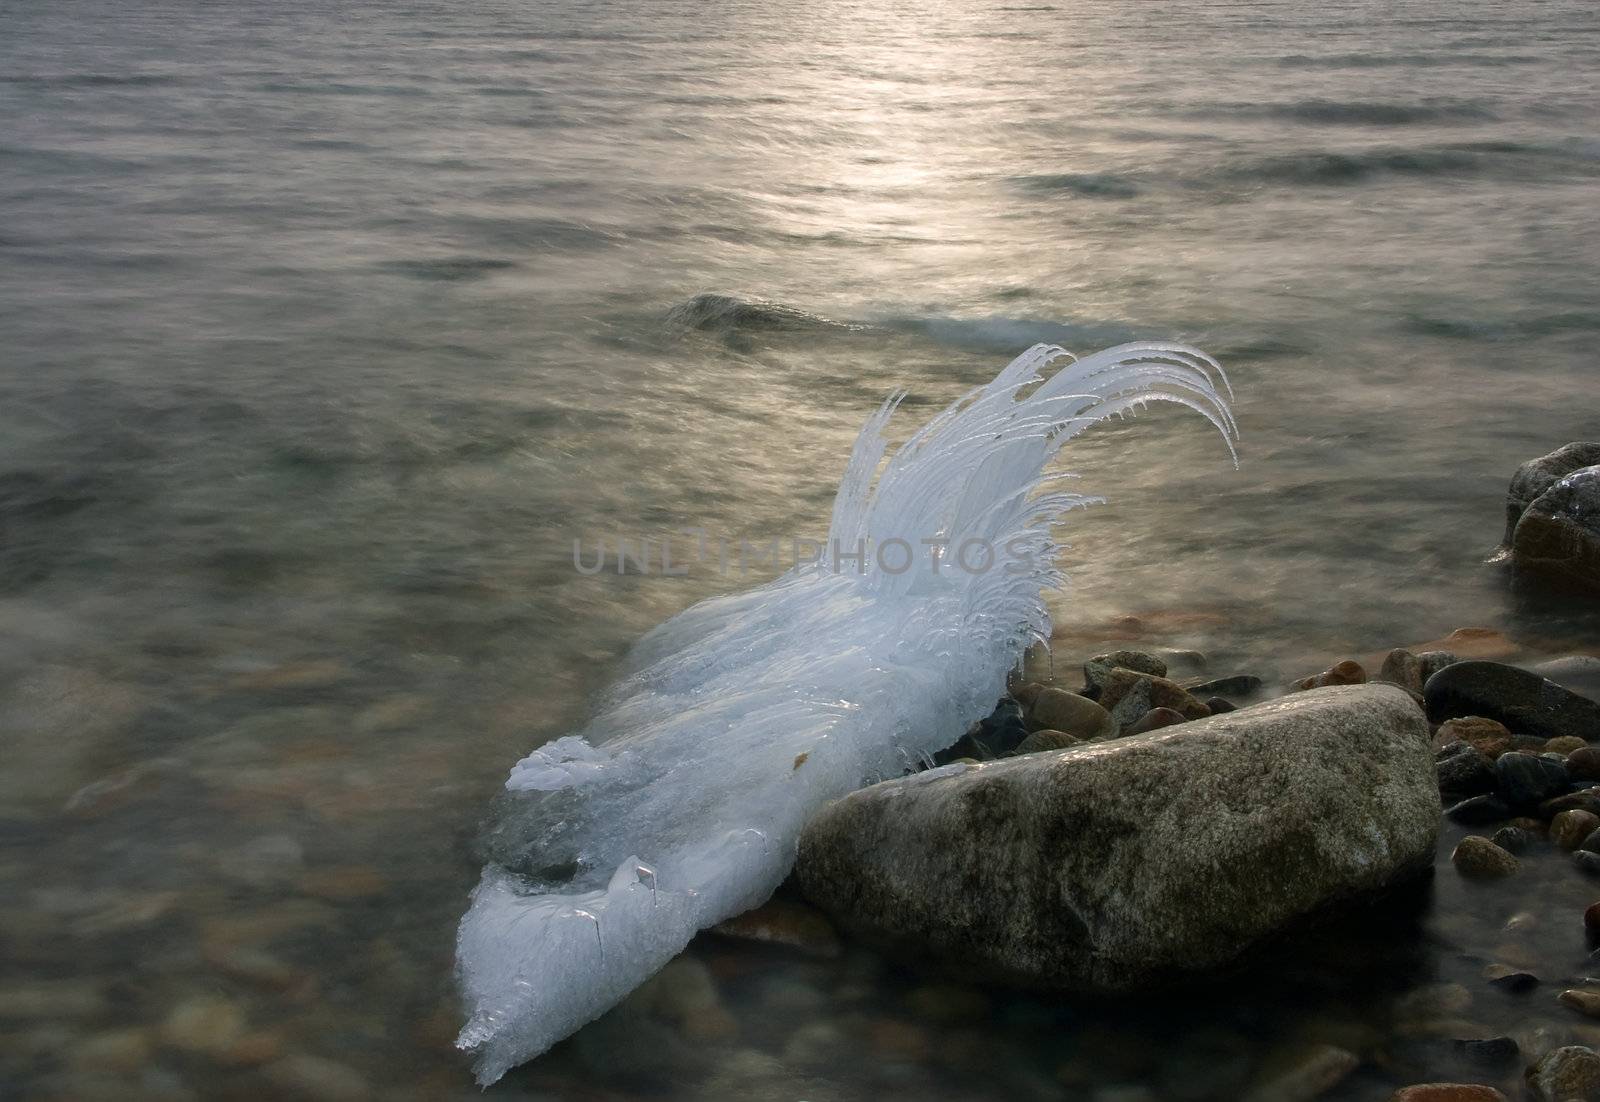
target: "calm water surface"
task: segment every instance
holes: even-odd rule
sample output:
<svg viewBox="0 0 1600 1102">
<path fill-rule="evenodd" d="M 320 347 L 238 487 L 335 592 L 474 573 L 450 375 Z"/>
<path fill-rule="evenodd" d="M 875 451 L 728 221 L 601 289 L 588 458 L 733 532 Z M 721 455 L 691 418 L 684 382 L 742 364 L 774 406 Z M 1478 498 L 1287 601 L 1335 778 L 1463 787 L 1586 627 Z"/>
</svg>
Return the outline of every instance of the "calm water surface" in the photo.
<svg viewBox="0 0 1600 1102">
<path fill-rule="evenodd" d="M 1133 337 L 1184 338 L 1221 357 L 1240 397 L 1241 470 L 1198 420 L 1161 410 L 1075 443 L 1068 460 L 1111 504 L 1075 520 L 1060 622 L 1086 640 L 1133 614 L 1144 642 L 1203 649 L 1217 672 L 1304 673 L 1333 659 L 1488 623 L 1542 650 L 1599 642 L 1589 622 L 1514 589 L 1484 559 L 1498 540 L 1504 482 L 1519 461 L 1594 432 L 1600 301 L 1600 13 L 1577 0 L 1436 3 L 639 3 L 0 2 L 0 729 L 0 1096 L 210 1098 L 368 1087 L 391 1099 L 473 1096 L 451 1039 L 450 940 L 473 877 L 476 821 L 511 761 L 576 720 L 633 638 L 698 597 L 748 583 L 703 569 L 675 578 L 577 574 L 571 540 L 698 526 L 733 539 L 820 535 L 854 428 L 891 388 L 909 386 L 908 419 L 926 415 L 1041 338 L 1084 351 Z M 1152 1007 L 1106 1008 L 935 992 L 859 953 L 821 964 L 709 942 L 696 950 L 735 1026 L 706 1028 L 644 1012 L 606 1021 L 494 1090 L 503 1097 L 1083 1097 L 1116 1083 L 1170 1097 L 1230 1098 L 1275 1044 L 1332 1038 L 1369 1058 L 1341 1097 L 1379 1097 L 1409 1074 L 1450 1072 L 1447 1050 L 1351 1036 L 1388 1006 L 1325 967 L 1245 999 L 1214 992 Z M 1476 975 L 1518 899 L 1445 886 L 1421 934 L 1387 925 L 1361 951 L 1407 982 Z M 1581 946 L 1554 932 L 1523 946 L 1553 973 L 1582 966 Z M 1502 1032 L 1530 1015 L 1498 1002 L 1465 1015 Z"/>
</svg>

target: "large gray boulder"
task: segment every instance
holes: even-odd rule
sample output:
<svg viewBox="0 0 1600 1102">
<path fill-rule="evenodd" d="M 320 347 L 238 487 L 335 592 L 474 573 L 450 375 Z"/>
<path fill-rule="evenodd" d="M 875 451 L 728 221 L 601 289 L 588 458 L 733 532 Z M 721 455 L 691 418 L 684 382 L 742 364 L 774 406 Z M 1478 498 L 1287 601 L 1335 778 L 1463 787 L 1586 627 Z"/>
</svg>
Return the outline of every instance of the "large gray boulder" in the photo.
<svg viewBox="0 0 1600 1102">
<path fill-rule="evenodd" d="M 865 788 L 828 806 L 808 824 L 801 839 L 796 873 L 807 896 L 860 937 L 888 948 L 943 958 L 971 974 L 1080 989 L 1128 990 L 1227 962 L 1299 916 L 1380 889 L 1430 864 L 1441 815 L 1426 721 L 1411 697 L 1396 685 L 1370 684 L 1319 689 L 1139 736 L 981 765 L 957 764 Z"/>
</svg>

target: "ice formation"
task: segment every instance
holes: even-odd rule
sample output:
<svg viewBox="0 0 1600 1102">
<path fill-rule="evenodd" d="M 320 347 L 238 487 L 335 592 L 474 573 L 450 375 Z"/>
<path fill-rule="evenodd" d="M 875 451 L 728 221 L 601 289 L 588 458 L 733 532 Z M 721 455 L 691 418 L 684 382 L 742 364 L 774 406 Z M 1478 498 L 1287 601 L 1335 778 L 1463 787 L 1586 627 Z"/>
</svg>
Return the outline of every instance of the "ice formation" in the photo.
<svg viewBox="0 0 1600 1102">
<path fill-rule="evenodd" d="M 1057 346 L 1037 345 L 919 429 L 885 462 L 884 430 L 899 399 L 893 396 L 868 420 L 855 444 L 834 505 L 829 541 L 850 555 L 866 540 L 868 556 L 794 570 L 746 593 L 703 601 L 645 635 L 587 729 L 542 746 L 513 767 L 487 844 L 491 854 L 458 933 L 458 975 L 469 1016 L 456 1044 L 474 1055 L 478 1081 L 485 1086 L 610 1008 L 684 948 L 696 931 L 763 902 L 790 870 L 802 824 L 822 804 L 878 779 L 897 775 L 950 744 L 991 709 L 1026 645 L 1050 634 L 1043 590 L 1060 584 L 1051 529 L 1066 511 L 1100 500 L 1067 492 L 1046 468 L 1061 445 L 1091 424 L 1159 399 L 1181 403 L 1205 415 L 1232 446 L 1236 433 L 1221 368 L 1201 351 L 1174 344 L 1135 342 L 1077 360 Z M 898 546 L 880 559 L 870 551 L 899 539 L 916 552 L 909 564 Z M 970 540 L 967 568 L 955 564 L 956 551 Z M 924 540 L 947 541 L 938 559 Z M 984 570 L 984 546 L 997 556 Z"/>
</svg>

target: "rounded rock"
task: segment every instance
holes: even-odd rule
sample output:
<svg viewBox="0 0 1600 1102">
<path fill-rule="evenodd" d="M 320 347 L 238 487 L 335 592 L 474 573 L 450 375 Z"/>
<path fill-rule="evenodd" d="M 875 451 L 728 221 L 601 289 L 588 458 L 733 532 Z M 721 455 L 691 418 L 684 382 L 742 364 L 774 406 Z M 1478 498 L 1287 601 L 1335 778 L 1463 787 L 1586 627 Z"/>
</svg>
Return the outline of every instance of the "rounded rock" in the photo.
<svg viewBox="0 0 1600 1102">
<path fill-rule="evenodd" d="M 1435 736 L 1436 744 L 1442 746 L 1454 741 L 1460 741 L 1472 746 L 1491 759 L 1497 758 L 1512 747 L 1512 733 L 1498 721 L 1478 716 L 1465 716 L 1450 719 L 1441 724 Z"/>
<path fill-rule="evenodd" d="M 1566 760 L 1569 773 L 1574 779 L 1587 780 L 1600 780 L 1600 747 L 1589 745 L 1569 752 Z"/>
<path fill-rule="evenodd" d="M 1108 733 L 1112 723 L 1110 715 L 1102 705 L 1081 695 L 1054 687 L 1044 687 L 1036 694 L 1027 715 L 1027 725 L 1032 731 L 1049 730 L 1063 732 L 1081 739 L 1102 737 Z"/>
<path fill-rule="evenodd" d="M 1367 676 L 1363 667 L 1356 661 L 1347 659 L 1319 673 L 1301 679 L 1293 684 L 1293 689 L 1300 690 L 1329 686 L 1361 684 L 1367 682 Z"/>
<path fill-rule="evenodd" d="M 1561 812 L 1552 819 L 1550 826 L 1550 836 L 1552 841 L 1561 848 L 1569 851 L 1578 849 L 1589 836 L 1600 827 L 1600 816 L 1586 810 L 1571 810 Z"/>
<path fill-rule="evenodd" d="M 1544 752 L 1559 754 L 1565 758 L 1575 751 L 1587 748 L 1589 744 L 1586 740 L 1573 735 L 1550 738 L 1544 745 Z"/>
<path fill-rule="evenodd" d="M 1567 1046 L 1554 1049 L 1545 1055 L 1528 1071 L 1527 1078 L 1535 1097 L 1542 1102 L 1589 1102 L 1600 1097 L 1600 1056 L 1590 1049 L 1582 1046 Z"/>
<path fill-rule="evenodd" d="M 1491 841 L 1513 855 L 1520 855 L 1526 853 L 1532 846 L 1535 839 L 1531 833 L 1521 828 L 1509 825 L 1498 830 L 1492 837 Z"/>
<path fill-rule="evenodd" d="M 1461 801 L 1449 807 L 1445 813 L 1453 821 L 1467 825 L 1481 825 L 1503 821 L 1511 816 L 1512 808 L 1496 795 L 1479 795 Z"/>
<path fill-rule="evenodd" d="M 1519 734 L 1546 739 L 1570 735 L 1584 738 L 1600 728 L 1600 703 L 1582 697 L 1532 672 L 1494 661 L 1464 661 L 1447 667 L 1430 677 L 1423 688 L 1427 717 L 1436 722 L 1463 716 L 1479 716 L 1497 720 Z"/>
<path fill-rule="evenodd" d="M 1456 798 L 1460 798 L 1487 793 L 1495 788 L 1496 782 L 1491 760 L 1471 745 L 1463 742 L 1455 742 L 1438 751 L 1435 758 L 1438 784 L 1441 791 Z"/>
<path fill-rule="evenodd" d="M 1451 856 L 1452 863 L 1462 876 L 1474 879 L 1497 879 L 1514 874 L 1520 868 L 1516 857 L 1482 836 L 1467 836 L 1457 845 Z"/>
<path fill-rule="evenodd" d="M 1563 762 L 1532 754 L 1510 751 L 1497 758 L 1493 766 L 1499 794 L 1516 809 L 1532 807 L 1566 791 L 1569 776 Z"/>
<path fill-rule="evenodd" d="M 1012 751 L 1010 756 L 1017 756 L 1035 753 L 1066 749 L 1082 744 L 1082 740 L 1059 730 L 1045 729 L 1031 733 Z"/>
<path fill-rule="evenodd" d="M 1157 707 L 1148 711 L 1124 733 L 1131 736 L 1146 733 L 1184 722 L 1186 717 L 1181 713 L 1171 708 Z"/>
</svg>

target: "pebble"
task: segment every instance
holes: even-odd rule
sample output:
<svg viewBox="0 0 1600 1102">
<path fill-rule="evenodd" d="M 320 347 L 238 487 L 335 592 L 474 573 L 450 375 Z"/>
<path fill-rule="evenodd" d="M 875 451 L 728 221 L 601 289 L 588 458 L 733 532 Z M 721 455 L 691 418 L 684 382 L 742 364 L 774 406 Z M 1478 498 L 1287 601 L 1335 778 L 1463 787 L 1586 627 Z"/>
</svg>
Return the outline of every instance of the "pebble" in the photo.
<svg viewBox="0 0 1600 1102">
<path fill-rule="evenodd" d="M 1543 1056 L 1529 1071 L 1527 1078 L 1536 1098 L 1543 1102 L 1571 1102 L 1575 1099 L 1585 1102 L 1600 1096 L 1600 1055 L 1582 1045 L 1557 1048 Z"/>
<path fill-rule="evenodd" d="M 1600 876 L 1600 853 L 1581 849 L 1572 853 L 1573 862 L 1581 872 L 1593 876 Z"/>
<path fill-rule="evenodd" d="M 1312 1046 L 1292 1059 L 1284 1070 L 1264 1077 L 1244 1097 L 1244 1102 L 1309 1102 L 1330 1090 L 1350 1075 L 1360 1064 L 1360 1058 L 1353 1052 L 1336 1046 L 1323 1044 Z"/>
<path fill-rule="evenodd" d="M 1600 746 L 1586 745 L 1582 748 L 1573 750 L 1567 754 L 1567 766 L 1570 774 L 1574 779 L 1593 780 L 1600 780 Z"/>
<path fill-rule="evenodd" d="M 1561 992 L 1558 996 L 1558 1000 L 1561 1004 L 1577 1011 L 1587 1016 L 1600 1018 L 1600 992 L 1583 989 L 1569 989 Z"/>
<path fill-rule="evenodd" d="M 1488 1086 L 1473 1084 L 1431 1083 L 1410 1086 L 1400 1089 L 1390 1096 L 1389 1102 L 1507 1102 L 1506 1097 L 1501 1091 Z"/>
<path fill-rule="evenodd" d="M 1105 682 L 1113 669 L 1124 669 L 1164 679 L 1168 672 L 1167 664 L 1157 656 L 1142 651 L 1130 650 L 1118 650 L 1109 653 L 1097 655 L 1085 662 L 1083 669 L 1086 689 L 1095 695 L 1103 691 Z"/>
<path fill-rule="evenodd" d="M 1514 855 L 1521 855 L 1527 852 L 1532 846 L 1535 838 L 1529 831 L 1515 826 L 1508 825 L 1496 831 L 1490 840 L 1496 845 Z"/>
<path fill-rule="evenodd" d="M 1028 711 L 1026 725 L 1030 731 L 1049 730 L 1063 732 L 1081 739 L 1109 736 L 1114 733 L 1114 726 L 1110 715 L 1102 705 L 1079 694 L 1053 687 L 1040 689 Z"/>
<path fill-rule="evenodd" d="M 1399 685 L 1411 691 L 1420 693 L 1424 680 L 1421 660 L 1412 652 L 1404 648 L 1395 648 L 1386 655 L 1375 680 Z"/>
<path fill-rule="evenodd" d="M 1572 810 L 1559 813 L 1552 820 L 1550 826 L 1550 836 L 1552 841 L 1561 848 L 1569 851 L 1577 849 L 1590 834 L 1600 827 L 1600 816 L 1588 811 L 1580 810 Z"/>
<path fill-rule="evenodd" d="M 187 1052 L 218 1056 L 224 1054 L 245 1033 L 245 1015 L 237 1004 L 223 999 L 206 996 L 196 996 L 181 1003 L 170 1012 L 160 1027 L 161 1040 L 168 1046 Z"/>
<path fill-rule="evenodd" d="M 1577 809 L 1584 810 L 1600 815 L 1600 788 L 1587 788 L 1553 798 L 1540 805 L 1538 813 L 1544 818 L 1552 818 L 1561 811 Z"/>
<path fill-rule="evenodd" d="M 1099 701 L 1122 730 L 1128 728 L 1151 709 L 1165 707 L 1178 711 L 1187 719 L 1203 718 L 1209 713 L 1202 703 L 1173 681 L 1124 669 L 1114 669 L 1106 676 Z"/>
<path fill-rule="evenodd" d="M 1149 710 L 1135 723 L 1125 731 L 1125 735 L 1138 735 L 1185 722 L 1185 715 L 1171 708 L 1159 707 Z"/>
<path fill-rule="evenodd" d="M 1212 715 L 1218 715 L 1237 710 L 1236 705 L 1224 697 L 1218 696 L 1204 698 L 1203 702 Z"/>
<path fill-rule="evenodd" d="M 1301 679 L 1293 684 L 1293 690 L 1305 690 L 1313 688 L 1331 686 L 1361 684 L 1367 682 L 1367 676 L 1363 667 L 1356 661 L 1347 659 L 1319 673 Z"/>
<path fill-rule="evenodd" d="M 820 959 L 834 959 L 842 954 L 842 945 L 839 935 L 832 922 L 821 911 L 806 904 L 790 900 L 775 899 L 716 925 L 712 931 L 728 937 L 783 946 Z"/>
<path fill-rule="evenodd" d="M 1014 756 L 1066 749 L 1082 744 L 1084 740 L 1058 730 L 1044 729 L 1030 734 L 1012 750 L 1009 756 Z"/>
<path fill-rule="evenodd" d="M 1502 991 L 1512 994 L 1527 994 L 1539 986 L 1540 981 L 1536 974 L 1497 963 L 1488 966 L 1483 974 L 1491 985 Z"/>
<path fill-rule="evenodd" d="M 1481 836 L 1467 836 L 1461 840 L 1451 855 L 1451 862 L 1462 876 L 1475 879 L 1487 879 L 1505 877 L 1513 874 L 1518 870 L 1519 864 L 1515 856 Z"/>
<path fill-rule="evenodd" d="M 1503 754 L 1495 760 L 1493 767 L 1500 795 L 1515 808 L 1533 807 L 1565 791 L 1568 783 L 1568 774 L 1563 763 L 1536 755 L 1512 751 Z"/>
<path fill-rule="evenodd" d="M 1511 816 L 1512 808 L 1496 795 L 1477 795 L 1461 801 L 1448 808 L 1445 814 L 1454 821 L 1468 825 L 1479 825 L 1503 821 Z"/>
<path fill-rule="evenodd" d="M 1548 739 L 1544 746 L 1545 752 L 1561 754 L 1564 758 L 1576 751 L 1588 748 L 1589 744 L 1585 739 L 1574 736 L 1561 736 Z"/>
<path fill-rule="evenodd" d="M 1586 835 L 1578 847 L 1578 851 L 1586 851 L 1596 853 L 1600 853 L 1600 828 Z"/>
<path fill-rule="evenodd" d="M 1582 738 L 1600 729 L 1600 704 L 1578 695 L 1535 674 L 1516 667 L 1489 661 L 1468 661 L 1446 667 L 1428 680 L 1423 691 L 1428 718 L 1436 722 L 1459 716 L 1483 716 L 1500 721 L 1515 732 L 1547 739 L 1570 735 Z"/>
<path fill-rule="evenodd" d="M 294 1054 L 279 1059 L 263 1069 L 265 1077 L 280 1089 L 311 1102 L 363 1102 L 371 1096 L 369 1085 L 361 1073 L 345 1064 L 311 1054 Z"/>
<path fill-rule="evenodd" d="M 1440 725 L 1435 737 L 1435 744 L 1441 746 L 1454 741 L 1460 741 L 1472 746 L 1491 759 L 1497 758 L 1511 748 L 1512 734 L 1504 725 L 1495 720 L 1474 716 L 1449 719 Z"/>
<path fill-rule="evenodd" d="M 1211 695 L 1222 696 L 1246 696 L 1256 693 L 1262 688 L 1263 682 L 1260 677 L 1249 674 L 1240 674 L 1184 685 L 1193 696 L 1202 697 Z"/>
<path fill-rule="evenodd" d="M 1456 742 L 1446 746 L 1436 754 L 1436 770 L 1439 787 L 1443 793 L 1459 798 L 1486 793 L 1494 789 L 1496 782 L 1491 760 L 1476 748 L 1465 742 Z"/>
<path fill-rule="evenodd" d="M 1461 1058 L 1473 1064 L 1483 1067 L 1501 1066 L 1514 1062 L 1520 1054 L 1520 1048 L 1516 1041 L 1508 1035 L 1490 1038 L 1453 1039 L 1452 1047 Z"/>
</svg>

